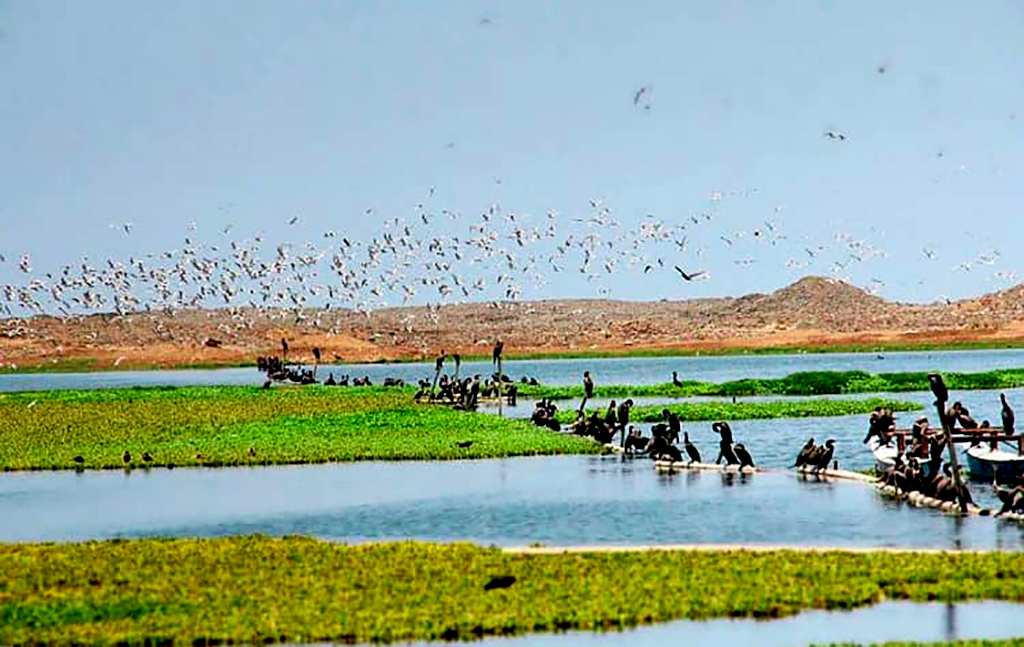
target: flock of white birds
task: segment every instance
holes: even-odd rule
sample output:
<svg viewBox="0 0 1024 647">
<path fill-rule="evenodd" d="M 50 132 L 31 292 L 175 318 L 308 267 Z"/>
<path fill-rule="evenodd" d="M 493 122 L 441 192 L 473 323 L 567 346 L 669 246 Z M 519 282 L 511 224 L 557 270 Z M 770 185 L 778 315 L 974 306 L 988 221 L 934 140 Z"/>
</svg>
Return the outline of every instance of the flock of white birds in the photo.
<svg viewBox="0 0 1024 647">
<path fill-rule="evenodd" d="M 843 281 L 850 266 L 887 255 L 882 248 L 843 232 L 824 242 L 786 234 L 783 205 L 776 206 L 754 226 L 737 231 L 726 227 L 719 206 L 725 200 L 748 197 L 758 191 L 710 192 L 703 209 L 670 223 L 648 214 L 634 226 L 623 225 L 603 199 L 591 199 L 582 217 L 564 217 L 554 211 L 538 216 L 519 213 L 494 204 L 472 216 L 428 206 L 435 198 L 431 188 L 424 202 L 416 205 L 410 218 L 382 218 L 377 233 L 362 241 L 328 229 L 300 242 L 269 242 L 262 236 L 232 237 L 232 224 L 220 225 L 213 240 L 200 240 L 197 224 L 189 223 L 180 247 L 125 258 L 81 259 L 53 271 L 39 272 L 28 252 L 12 259 L 0 255 L 0 263 L 16 263 L 24 282 L 4 284 L 0 298 L 0 314 L 9 319 L 38 313 L 70 317 L 97 312 L 138 313 L 218 306 L 229 310 L 240 321 L 282 310 L 300 317 L 306 312 L 342 307 L 368 313 L 376 308 L 413 302 L 432 306 L 471 301 L 490 302 L 496 307 L 515 302 L 559 273 L 579 273 L 601 297 L 609 293 L 603 281 L 615 273 L 634 272 L 639 276 L 665 271 L 682 282 L 710 280 L 713 276 L 703 263 L 712 253 L 720 263 L 727 258 L 738 268 L 761 263 L 765 246 L 781 248 L 787 267 L 830 275 Z M 962 270 L 995 265 L 1001 256 L 993 250 L 953 267 Z M 110 225 L 121 236 L 132 236 L 133 224 Z M 284 218 L 289 227 L 303 227 L 298 215 Z M 1013 272 L 994 272 L 995 276 L 1009 282 L 1017 279 Z M 885 284 L 876 278 L 867 288 L 870 292 Z M 923 258 L 935 260 L 935 252 L 923 248 Z M 371 208 L 363 215 L 376 218 Z"/>
</svg>

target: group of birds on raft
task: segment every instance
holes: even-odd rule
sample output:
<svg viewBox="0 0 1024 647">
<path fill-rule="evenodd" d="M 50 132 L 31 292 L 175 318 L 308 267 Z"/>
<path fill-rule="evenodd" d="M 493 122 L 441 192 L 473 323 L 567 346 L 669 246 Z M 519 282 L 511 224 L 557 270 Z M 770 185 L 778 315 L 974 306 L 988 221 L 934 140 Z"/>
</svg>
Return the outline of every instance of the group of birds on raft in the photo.
<svg viewBox="0 0 1024 647">
<path fill-rule="evenodd" d="M 601 444 L 612 444 L 618 434 L 621 439 L 619 447 L 628 455 L 646 454 L 655 461 L 684 462 L 682 451 L 686 452 L 689 467 L 702 462 L 699 450 L 687 433 L 682 431 L 679 417 L 667 408 L 662 410 L 662 420 L 651 427 L 651 437 L 644 437 L 636 427 L 630 424 L 631 398 L 617 405 L 615 400 L 611 401 L 603 418 L 595 411 L 588 416 L 584 411 L 586 402 L 594 396 L 594 382 L 589 370 L 583 373 L 584 396 L 571 427 L 571 434 L 592 438 Z M 734 443 L 732 429 L 727 421 L 716 421 L 711 426 L 712 431 L 719 436 L 719 450 L 715 463 L 754 469 L 756 465 L 749 451 L 743 443 Z M 817 472 L 828 468 L 833 459 L 835 439 L 830 439 L 818 447 L 812 437 L 798 455 L 794 467 Z M 542 399 L 536 403 L 531 419 L 534 424 L 561 432 L 561 426 L 555 416 L 558 407 L 550 400 Z M 682 432 L 682 450 L 677 447 Z M 679 378 L 673 373 L 673 381 Z"/>
</svg>

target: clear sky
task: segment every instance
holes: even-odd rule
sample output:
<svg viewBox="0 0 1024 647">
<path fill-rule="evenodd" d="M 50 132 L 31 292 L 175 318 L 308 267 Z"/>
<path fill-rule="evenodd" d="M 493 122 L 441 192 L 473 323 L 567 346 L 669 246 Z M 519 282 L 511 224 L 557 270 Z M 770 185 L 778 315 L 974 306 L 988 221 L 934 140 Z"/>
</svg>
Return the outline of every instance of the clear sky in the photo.
<svg viewBox="0 0 1024 647">
<path fill-rule="evenodd" d="M 516 1 L 496 2 L 58 1 L 0 0 L 0 249 L 0 283 L 25 282 L 17 257 L 30 252 L 36 276 L 87 254 L 93 262 L 177 248 L 186 235 L 210 241 L 260 232 L 268 242 L 319 240 L 326 229 L 363 241 L 379 232 L 385 217 L 415 218 L 417 203 L 461 213 L 467 222 L 438 225 L 459 233 L 490 204 L 541 220 L 550 209 L 567 221 L 592 216 L 591 199 L 601 198 L 625 229 L 651 214 L 670 226 L 706 212 L 713 218 L 694 230 L 686 252 L 665 256 L 666 270 L 614 272 L 595 284 L 577 272 L 551 273 L 544 287 L 524 289 L 523 298 L 598 296 L 637 299 L 679 298 L 773 290 L 805 274 L 838 275 L 893 299 L 927 301 L 1006 288 L 1024 274 L 1018 251 L 1024 241 L 1024 4 L 1017 2 L 677 2 Z M 709 270 L 711 279 L 684 284 L 670 267 Z M 768 245 L 766 220 L 780 239 Z"/>
</svg>

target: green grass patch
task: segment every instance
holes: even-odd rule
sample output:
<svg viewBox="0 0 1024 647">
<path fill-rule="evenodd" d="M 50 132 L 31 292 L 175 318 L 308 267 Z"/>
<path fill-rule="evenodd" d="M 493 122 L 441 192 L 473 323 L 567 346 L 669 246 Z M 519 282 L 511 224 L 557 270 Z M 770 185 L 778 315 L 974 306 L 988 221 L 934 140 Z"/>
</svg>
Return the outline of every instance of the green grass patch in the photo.
<svg viewBox="0 0 1024 647">
<path fill-rule="evenodd" d="M 413 405 L 410 389 L 303 387 L 264 389 L 252 387 L 145 388 L 0 394 L 0 470 L 103 468 L 123 467 L 122 452 L 129 451 L 133 467 L 144 467 L 142 456 L 146 451 L 152 455 L 151 467 L 247 465 L 325 462 L 329 461 L 482 458 L 544 454 L 595 453 L 603 450 L 588 440 L 559 435 L 533 426 L 527 421 L 503 419 L 487 414 L 454 411 L 445 407 Z M 457 442 L 472 441 L 470 447 L 459 447 Z M 73 460 L 77 455 L 85 460 L 79 465 Z"/>
<path fill-rule="evenodd" d="M 812 371 L 794 373 L 781 378 L 759 379 L 745 379 L 719 383 L 685 381 L 679 386 L 669 383 L 649 385 L 598 385 L 595 389 L 595 397 L 617 398 L 628 397 L 758 396 L 773 395 L 800 396 L 894 392 L 929 391 L 927 372 L 906 372 L 873 374 L 862 371 Z M 949 390 L 990 390 L 1014 388 L 1024 386 L 1024 369 L 1016 368 L 974 373 L 942 373 Z M 538 386 L 520 385 L 519 392 L 523 397 L 562 399 L 582 399 L 583 386 Z"/>
<path fill-rule="evenodd" d="M 737 420 L 839 416 L 871 413 L 878 406 L 886 407 L 893 411 L 917 411 L 923 407 L 916 403 L 877 398 L 858 400 L 817 400 L 750 402 L 696 402 L 632 407 L 630 420 L 636 422 L 663 422 L 662 410 L 667 409 L 675 414 L 683 421 Z M 576 410 L 559 410 L 556 416 L 564 425 L 575 420 Z M 601 417 L 607 409 L 587 409 L 587 416 L 595 410 Z"/>
<path fill-rule="evenodd" d="M 680 618 L 782 617 L 808 609 L 850 609 L 882 600 L 957 601 L 972 599 L 1024 600 L 1024 578 L 1017 553 L 897 554 L 705 551 L 517 555 L 466 544 L 442 545 L 410 542 L 347 546 L 300 538 L 275 539 L 255 536 L 205 540 L 152 540 L 0 546 L 0 643 L 143 644 L 169 642 L 184 644 L 338 641 L 392 641 L 422 639 L 471 639 L 483 636 L 572 629 L 613 629 Z M 484 591 L 493 576 L 515 576 L 511 587 Z"/>
</svg>

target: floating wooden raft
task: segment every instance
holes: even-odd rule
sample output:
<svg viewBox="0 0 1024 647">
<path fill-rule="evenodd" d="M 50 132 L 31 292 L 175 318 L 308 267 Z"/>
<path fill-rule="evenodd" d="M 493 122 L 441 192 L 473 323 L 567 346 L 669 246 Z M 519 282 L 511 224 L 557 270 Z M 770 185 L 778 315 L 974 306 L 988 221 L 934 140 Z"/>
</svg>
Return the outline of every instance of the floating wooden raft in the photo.
<svg viewBox="0 0 1024 647">
<path fill-rule="evenodd" d="M 900 493 L 900 496 L 912 505 L 919 507 L 926 507 L 938 509 L 951 514 L 961 515 L 957 502 L 942 501 L 918 492 Z M 997 511 L 968 503 L 967 514 L 997 517 Z M 895 487 L 879 483 L 875 487 L 882 493 L 893 498 L 897 498 L 897 491 Z M 998 516 L 998 518 L 1020 522 L 1024 522 L 1024 514 L 1011 512 Z"/>
<path fill-rule="evenodd" d="M 802 466 L 796 470 L 799 475 L 804 477 L 813 476 L 844 480 L 866 483 L 873 483 L 876 478 L 862 473 L 845 470 L 825 469 L 820 471 L 810 467 Z"/>
<path fill-rule="evenodd" d="M 653 462 L 656 469 L 665 471 L 684 470 L 698 470 L 715 471 L 731 473 L 741 473 L 741 468 L 736 465 L 729 465 L 698 463 L 691 463 L 688 461 L 678 461 L 658 460 Z M 766 469 L 746 466 L 742 468 L 742 473 L 746 474 L 767 471 Z"/>
</svg>

